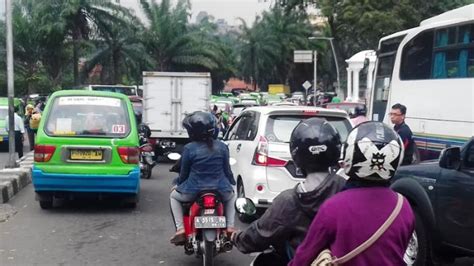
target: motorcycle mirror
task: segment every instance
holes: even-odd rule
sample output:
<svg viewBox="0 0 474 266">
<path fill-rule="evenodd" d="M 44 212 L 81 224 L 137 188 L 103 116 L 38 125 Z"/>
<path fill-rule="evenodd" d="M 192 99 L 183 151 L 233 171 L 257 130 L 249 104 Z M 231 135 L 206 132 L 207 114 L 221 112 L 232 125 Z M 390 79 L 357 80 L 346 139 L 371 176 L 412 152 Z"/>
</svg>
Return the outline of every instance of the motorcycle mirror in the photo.
<svg viewBox="0 0 474 266">
<path fill-rule="evenodd" d="M 175 161 L 179 160 L 181 157 L 182 156 L 178 153 L 170 153 L 167 155 L 168 159 Z"/>
<path fill-rule="evenodd" d="M 250 220 L 251 217 L 256 215 L 256 207 L 252 201 L 248 198 L 237 198 L 235 202 L 235 206 L 236 212 L 242 215 L 248 216 Z"/>
<path fill-rule="evenodd" d="M 237 162 L 237 160 L 233 158 L 230 158 L 229 161 L 229 163 L 231 166 L 236 164 Z"/>
</svg>

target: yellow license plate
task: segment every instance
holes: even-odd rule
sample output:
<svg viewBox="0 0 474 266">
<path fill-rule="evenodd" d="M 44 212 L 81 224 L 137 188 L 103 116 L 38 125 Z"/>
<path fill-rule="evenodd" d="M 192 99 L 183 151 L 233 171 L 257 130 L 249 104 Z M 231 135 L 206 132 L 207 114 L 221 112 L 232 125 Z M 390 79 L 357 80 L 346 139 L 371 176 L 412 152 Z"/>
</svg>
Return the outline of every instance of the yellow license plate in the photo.
<svg viewBox="0 0 474 266">
<path fill-rule="evenodd" d="M 0 136 L 0 142 L 4 141 L 3 140 L 3 136 Z"/>
<path fill-rule="evenodd" d="M 70 159 L 73 160 L 82 160 L 99 161 L 103 159 L 103 154 L 102 150 L 71 150 L 70 153 Z"/>
</svg>

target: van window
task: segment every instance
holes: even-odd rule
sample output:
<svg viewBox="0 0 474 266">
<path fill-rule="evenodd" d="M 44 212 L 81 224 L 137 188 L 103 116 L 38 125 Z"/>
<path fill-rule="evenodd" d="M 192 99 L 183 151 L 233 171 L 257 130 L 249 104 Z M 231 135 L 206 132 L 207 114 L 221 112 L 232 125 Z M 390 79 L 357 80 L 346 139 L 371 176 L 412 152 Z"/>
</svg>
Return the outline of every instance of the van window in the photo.
<svg viewBox="0 0 474 266">
<path fill-rule="evenodd" d="M 51 136 L 83 136 L 116 137 L 123 137 L 128 135 L 130 131 L 130 122 L 128 118 L 128 111 L 124 101 L 117 98 L 89 96 L 63 96 L 55 99 L 49 112 L 45 125 L 45 133 Z"/>
<path fill-rule="evenodd" d="M 289 143 L 291 136 L 291 134 L 296 126 L 303 120 L 309 118 L 308 116 L 286 115 L 279 115 L 277 116 L 270 116 L 267 122 L 265 133 L 266 139 L 270 142 L 284 142 Z M 348 134 L 351 128 L 350 122 L 346 119 L 342 118 L 324 117 L 319 117 L 325 119 L 339 132 L 342 142 L 346 140 Z"/>
<path fill-rule="evenodd" d="M 8 107 L 6 106 L 0 106 L 0 119 L 3 119 L 1 120 L 5 119 L 8 113 Z"/>
</svg>

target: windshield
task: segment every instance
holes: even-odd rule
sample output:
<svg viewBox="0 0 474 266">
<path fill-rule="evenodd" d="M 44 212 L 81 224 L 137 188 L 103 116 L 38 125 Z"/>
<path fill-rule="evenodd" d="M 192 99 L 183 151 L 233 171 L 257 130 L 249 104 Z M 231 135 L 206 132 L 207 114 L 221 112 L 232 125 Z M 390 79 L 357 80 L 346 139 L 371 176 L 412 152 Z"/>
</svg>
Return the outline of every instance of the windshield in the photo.
<svg viewBox="0 0 474 266">
<path fill-rule="evenodd" d="M 125 137 L 130 131 L 130 122 L 128 118 L 128 113 L 124 101 L 120 99 L 108 97 L 82 96 L 63 96 L 55 99 L 48 116 L 45 125 L 45 131 L 48 135 L 55 136 L 94 136 L 117 137 Z"/>
<path fill-rule="evenodd" d="M 135 87 L 131 86 L 92 86 L 92 90 L 97 91 L 104 91 L 120 93 L 124 94 L 128 96 L 137 96 L 137 93 Z"/>
<path fill-rule="evenodd" d="M 286 143 L 290 141 L 291 134 L 295 127 L 303 120 L 309 118 L 308 116 L 298 116 L 294 115 L 288 116 L 282 116 L 270 116 L 267 122 L 265 134 L 266 139 L 270 142 L 284 142 Z M 338 118 L 326 117 L 328 118 L 320 117 L 325 119 L 340 133 L 341 141 L 345 141 L 349 132 L 351 128 L 350 122 L 346 119 L 342 118 Z"/>
</svg>

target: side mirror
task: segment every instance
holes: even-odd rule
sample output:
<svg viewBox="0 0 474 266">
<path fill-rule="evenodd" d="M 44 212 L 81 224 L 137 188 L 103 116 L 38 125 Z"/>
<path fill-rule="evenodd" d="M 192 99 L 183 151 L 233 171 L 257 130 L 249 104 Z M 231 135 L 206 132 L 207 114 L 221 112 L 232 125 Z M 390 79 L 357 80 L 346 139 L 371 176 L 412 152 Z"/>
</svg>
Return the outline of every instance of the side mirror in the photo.
<svg viewBox="0 0 474 266">
<path fill-rule="evenodd" d="M 439 165 L 441 168 L 450 169 L 459 169 L 461 165 L 461 151 L 460 147 L 451 147 L 443 150 L 441 153 L 439 161 Z"/>
<path fill-rule="evenodd" d="M 182 156 L 178 153 L 170 153 L 167 155 L 168 159 L 175 161 L 179 160 L 181 157 Z"/>
<path fill-rule="evenodd" d="M 256 207 L 252 201 L 253 200 L 251 200 L 247 198 L 238 198 L 235 202 L 235 208 L 237 213 L 243 216 L 245 220 L 250 221 L 256 220 L 257 216 L 256 215 Z"/>
</svg>

